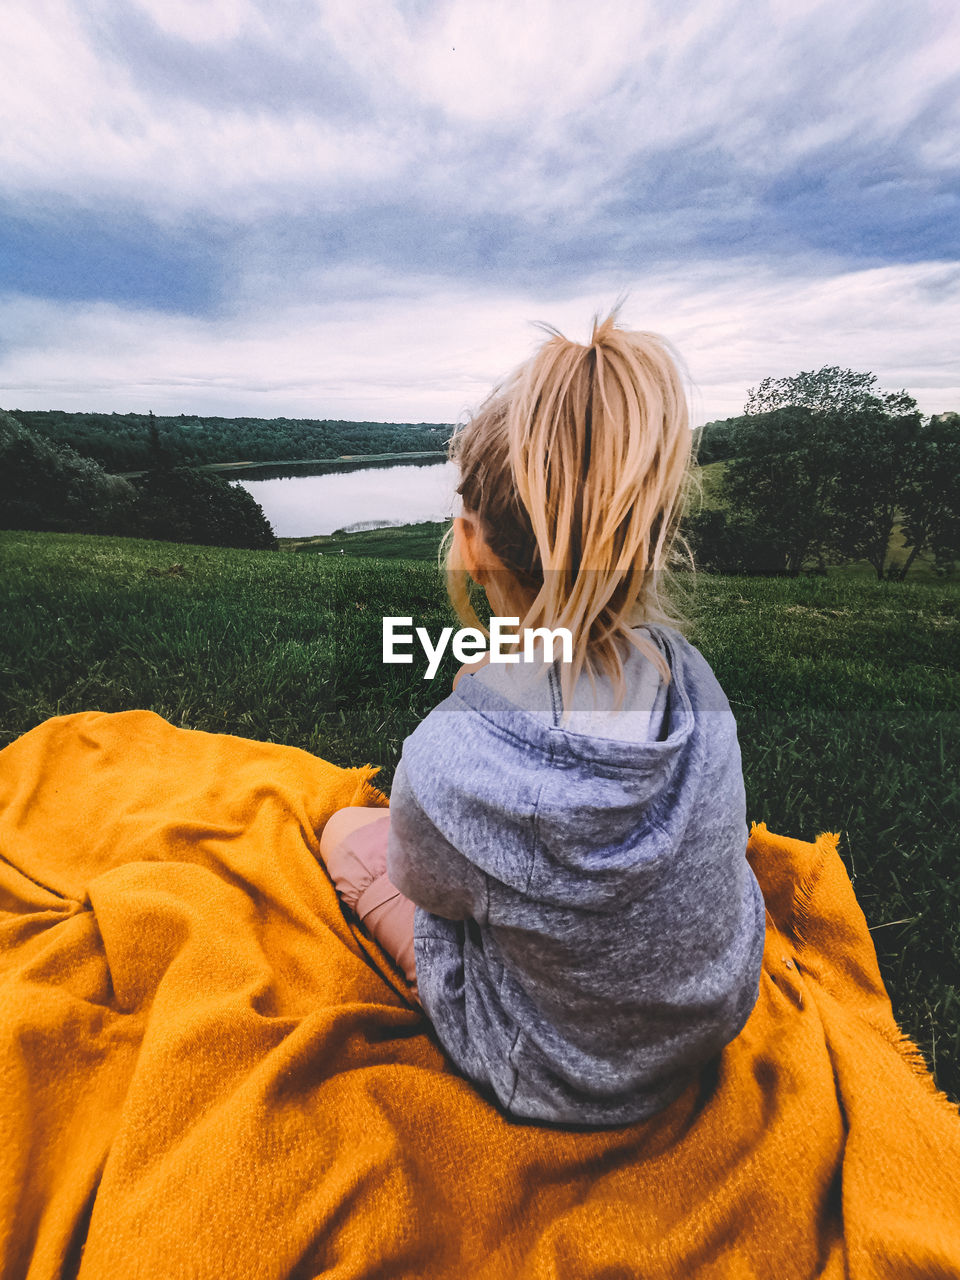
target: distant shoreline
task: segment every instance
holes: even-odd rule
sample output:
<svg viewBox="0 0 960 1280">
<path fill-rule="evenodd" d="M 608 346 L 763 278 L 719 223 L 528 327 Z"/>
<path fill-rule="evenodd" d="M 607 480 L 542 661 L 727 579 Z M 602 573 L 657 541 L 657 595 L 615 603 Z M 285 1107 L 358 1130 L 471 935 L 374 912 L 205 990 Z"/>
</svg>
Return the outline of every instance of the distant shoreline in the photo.
<svg viewBox="0 0 960 1280">
<path fill-rule="evenodd" d="M 411 460 L 435 459 L 439 462 L 447 460 L 447 452 L 436 450 L 395 453 L 391 452 L 366 455 L 341 455 L 336 458 L 286 459 L 267 461 L 256 461 L 246 460 L 217 463 L 199 464 L 190 469 L 202 471 L 223 472 L 238 472 L 275 467 L 321 466 L 332 467 L 354 466 L 369 462 L 401 462 Z M 145 470 L 116 473 L 127 479 L 137 478 L 146 474 Z"/>
</svg>

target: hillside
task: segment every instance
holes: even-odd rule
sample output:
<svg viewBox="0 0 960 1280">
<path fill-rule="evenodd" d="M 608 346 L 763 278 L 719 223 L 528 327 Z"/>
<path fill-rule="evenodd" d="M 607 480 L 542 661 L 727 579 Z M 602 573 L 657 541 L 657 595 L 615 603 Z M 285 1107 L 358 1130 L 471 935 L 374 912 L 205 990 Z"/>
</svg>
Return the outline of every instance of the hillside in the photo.
<svg viewBox="0 0 960 1280">
<path fill-rule="evenodd" d="M 925 1052 L 943 1087 L 960 1097 L 960 882 L 954 836 L 960 825 L 960 786 L 950 763 L 960 758 L 960 586 L 878 582 L 853 577 L 766 579 L 702 576 L 680 602 L 693 639 L 712 665 L 735 713 L 744 768 L 748 819 L 765 820 L 771 830 L 811 840 L 821 830 L 841 831 L 840 848 L 871 926 L 895 1012 Z M 6 532 L 0 535 L 0 612 L 5 620 L 0 705 L 3 744 L 50 716 L 86 709 L 150 708 L 179 726 L 288 743 L 344 764 L 375 763 L 388 786 L 404 738 L 449 689 L 456 663 L 447 655 L 434 682 L 419 667 L 382 665 L 382 616 L 412 616 L 432 634 L 454 621 L 435 566 L 399 561 L 222 549 L 85 535 Z"/>
</svg>

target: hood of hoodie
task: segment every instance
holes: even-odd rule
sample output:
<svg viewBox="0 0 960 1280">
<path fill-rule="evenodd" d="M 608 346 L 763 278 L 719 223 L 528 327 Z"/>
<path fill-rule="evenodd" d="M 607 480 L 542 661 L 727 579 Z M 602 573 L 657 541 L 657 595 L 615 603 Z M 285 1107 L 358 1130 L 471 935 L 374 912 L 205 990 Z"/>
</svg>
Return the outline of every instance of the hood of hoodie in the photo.
<svg viewBox="0 0 960 1280">
<path fill-rule="evenodd" d="M 448 841 L 484 872 L 521 893 L 560 906 L 591 910 L 613 910 L 625 895 L 634 898 L 683 872 L 683 836 L 690 822 L 714 824 L 718 841 L 747 844 L 745 799 L 736 723 L 728 701 L 704 655 L 675 629 L 660 624 L 644 624 L 670 665 L 671 681 L 663 688 L 665 706 L 658 739 L 639 742 L 592 736 L 547 723 L 470 674 L 422 722 L 404 743 L 403 762 L 407 778 L 423 810 Z"/>
</svg>

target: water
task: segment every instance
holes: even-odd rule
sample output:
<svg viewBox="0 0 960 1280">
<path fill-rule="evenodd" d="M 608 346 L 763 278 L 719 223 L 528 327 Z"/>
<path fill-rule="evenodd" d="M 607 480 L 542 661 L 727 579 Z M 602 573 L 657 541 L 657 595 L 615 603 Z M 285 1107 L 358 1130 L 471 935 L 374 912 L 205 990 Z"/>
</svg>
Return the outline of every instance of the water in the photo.
<svg viewBox="0 0 960 1280">
<path fill-rule="evenodd" d="M 312 474 L 286 472 L 283 476 L 232 481 L 249 491 L 262 508 L 277 537 L 305 537 L 329 534 L 338 531 L 447 520 L 453 512 L 457 470 L 454 464 L 446 461 L 439 463 L 366 466 L 353 470 L 328 470 Z"/>
</svg>

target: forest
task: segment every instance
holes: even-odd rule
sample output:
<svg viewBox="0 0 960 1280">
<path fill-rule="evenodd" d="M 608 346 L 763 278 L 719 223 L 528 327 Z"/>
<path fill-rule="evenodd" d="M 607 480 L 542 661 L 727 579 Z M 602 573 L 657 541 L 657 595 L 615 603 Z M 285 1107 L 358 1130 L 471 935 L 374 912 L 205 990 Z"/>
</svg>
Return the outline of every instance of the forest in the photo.
<svg viewBox="0 0 960 1280">
<path fill-rule="evenodd" d="M 248 417 L 228 418 L 181 414 L 176 416 L 10 409 L 11 414 L 23 425 L 56 445 L 65 445 L 100 464 L 106 471 L 120 474 L 150 468 L 157 456 L 151 442 L 151 419 L 155 425 L 161 453 L 169 465 L 194 467 L 205 464 L 245 460 L 265 462 L 339 458 L 344 455 L 443 450 L 453 430 L 449 424 L 369 422 L 283 418 L 264 419 Z"/>
<path fill-rule="evenodd" d="M 0 409 L 0 528 L 76 533 L 92 533 L 252 549 L 275 549 L 277 542 L 260 506 L 247 491 L 211 474 L 188 467 L 172 465 L 154 449 L 154 464 L 133 480 L 107 471 L 94 459 L 83 455 L 66 444 L 55 444 Z"/>
</svg>

